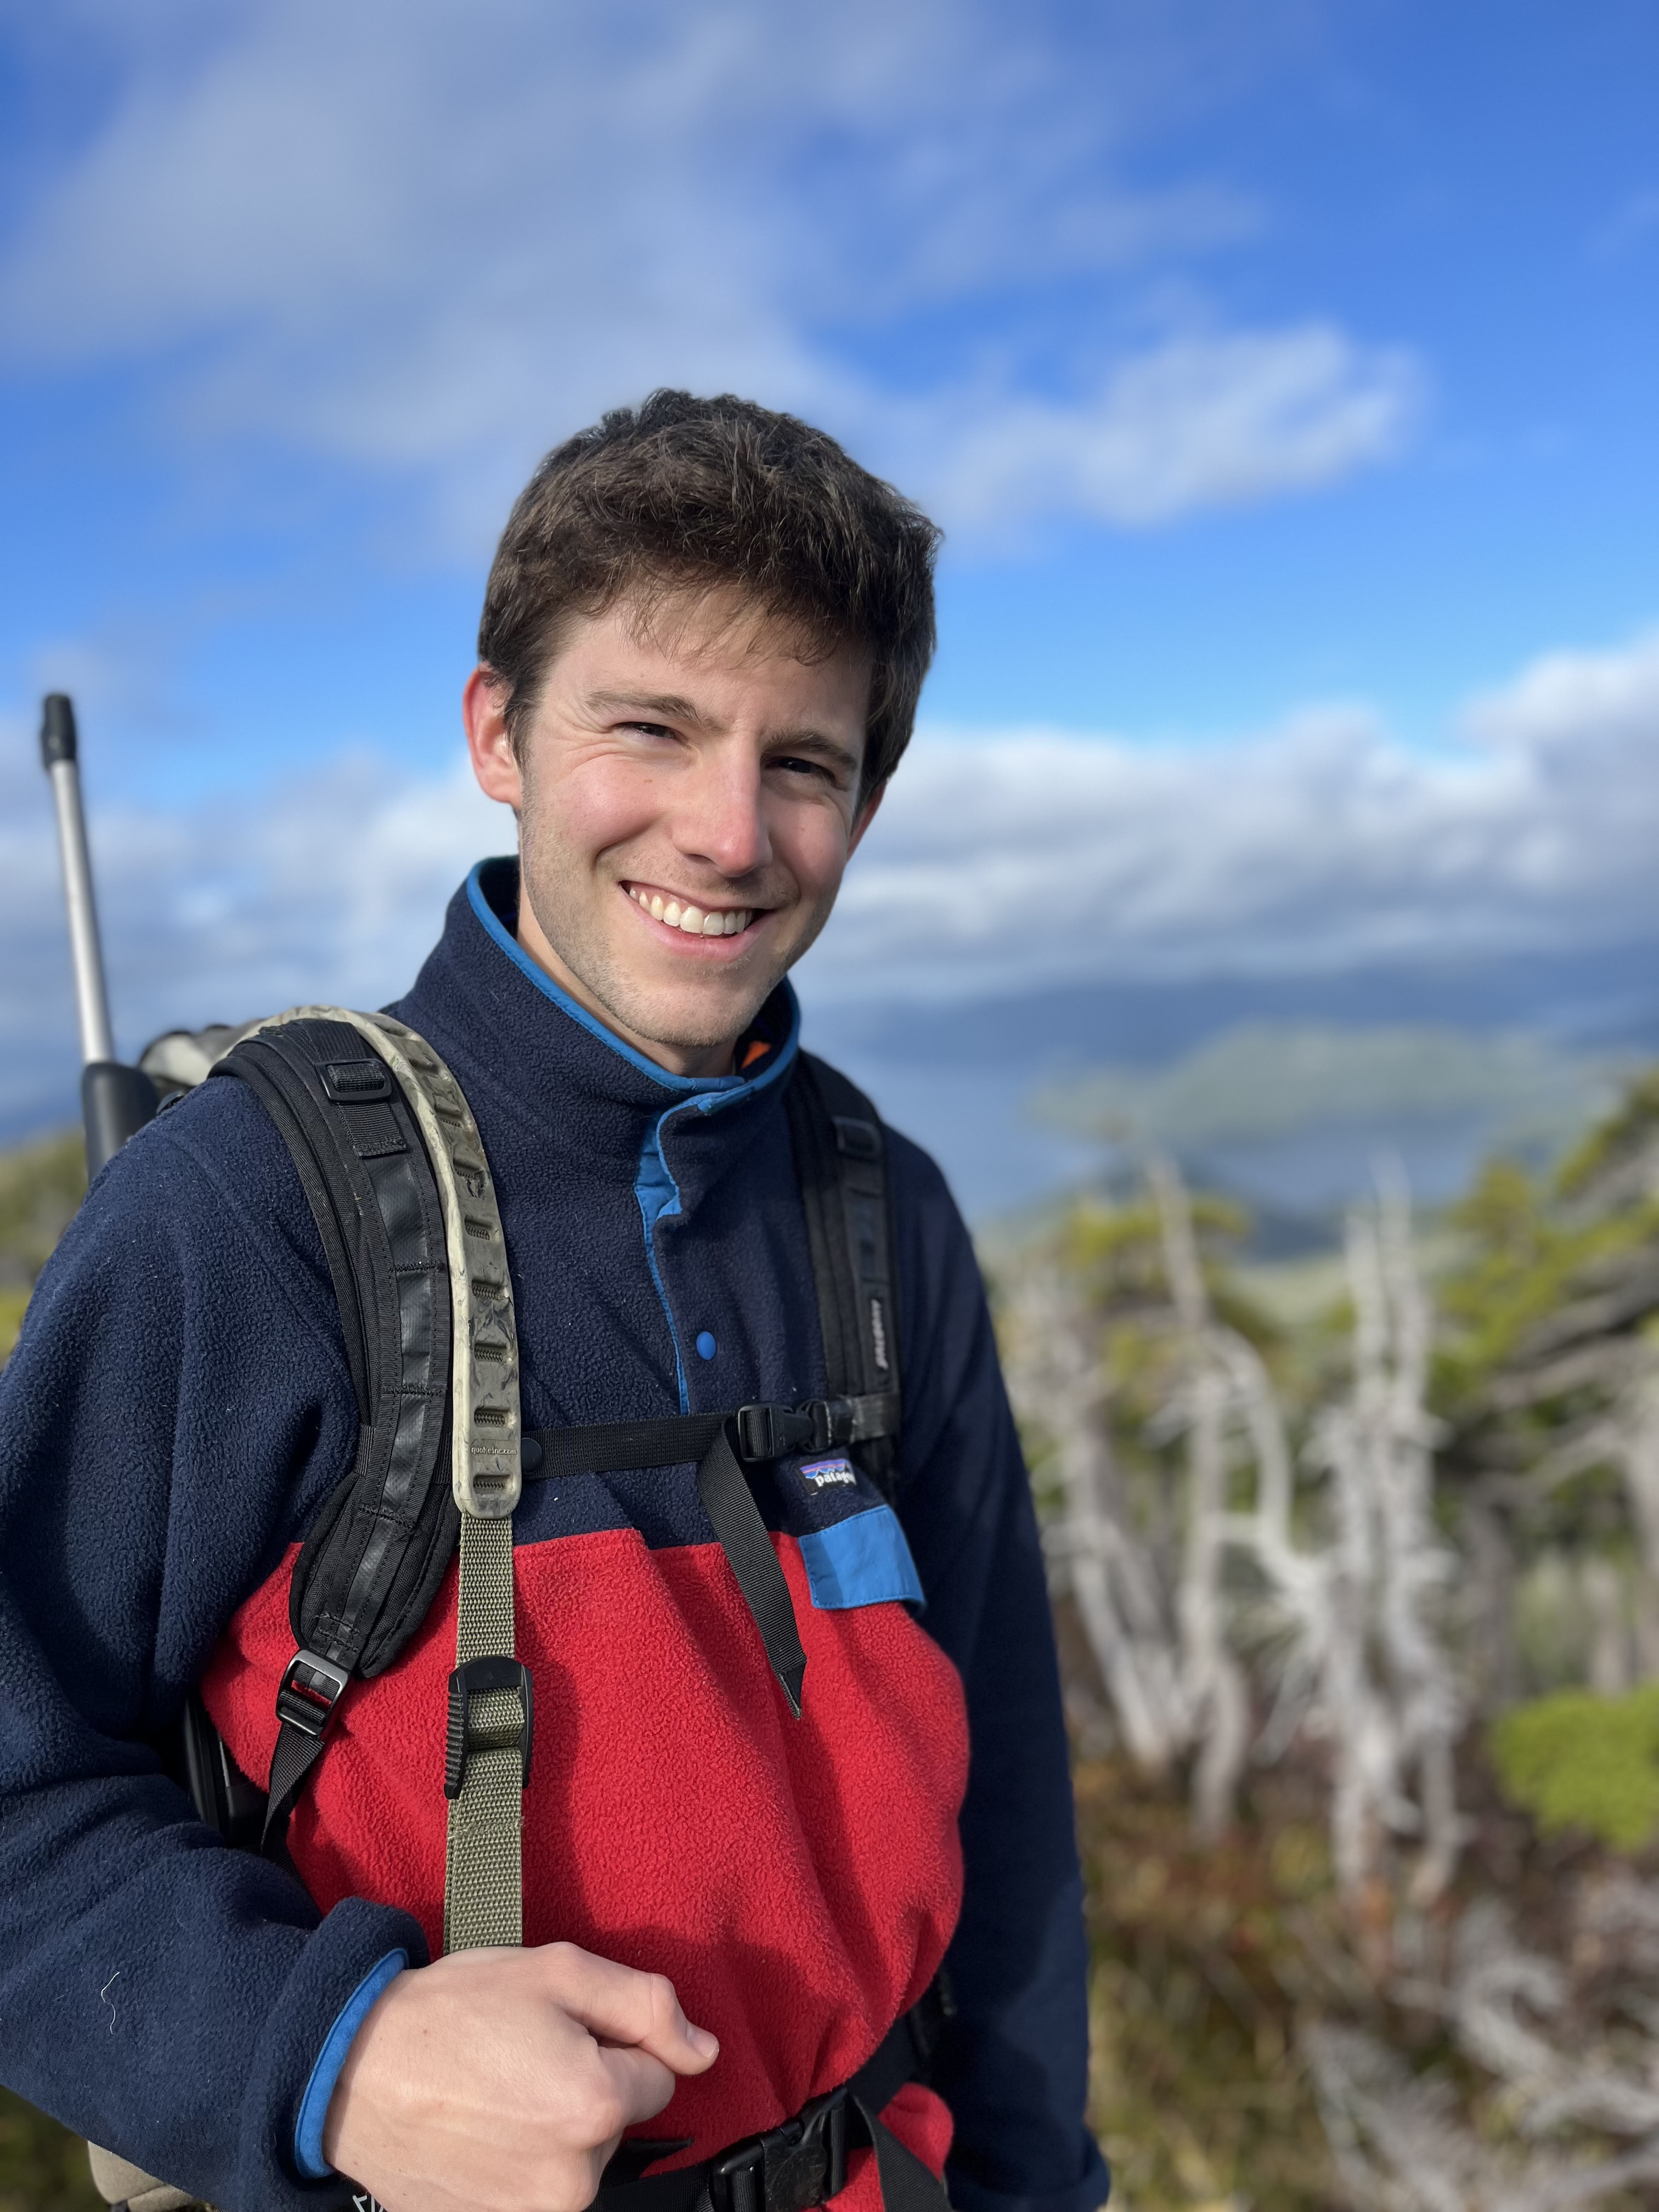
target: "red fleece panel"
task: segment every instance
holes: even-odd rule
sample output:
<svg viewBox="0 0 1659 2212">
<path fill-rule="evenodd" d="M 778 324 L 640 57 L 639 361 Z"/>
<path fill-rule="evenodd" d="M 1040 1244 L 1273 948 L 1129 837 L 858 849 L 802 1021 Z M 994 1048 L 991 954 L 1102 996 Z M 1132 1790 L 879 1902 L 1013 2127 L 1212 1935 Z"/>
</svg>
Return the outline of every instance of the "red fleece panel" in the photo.
<svg viewBox="0 0 1659 2212">
<path fill-rule="evenodd" d="M 775 1534 L 808 1659 L 802 1718 L 792 1718 L 722 1552 L 714 1544 L 651 1551 L 634 1530 L 608 1530 L 520 1547 L 516 1553 L 517 1650 L 534 1676 L 537 1740 L 525 1811 L 525 1942 L 562 1940 L 672 1978 L 689 2017 L 720 2036 L 722 2055 L 708 2075 L 686 2083 L 645 2133 L 694 2136 L 684 2163 L 776 2124 L 854 2073 L 935 1974 L 960 1909 L 961 1864 L 957 1822 L 968 1771 L 965 1712 L 956 1669 L 899 1604 L 823 1612 L 812 1607 L 796 1541 Z M 320 1907 L 352 1894 L 402 1905 L 421 1919 L 434 1955 L 441 1947 L 447 1805 L 441 1793 L 447 1679 L 454 1662 L 456 1576 L 453 1567 L 425 1624 L 390 1674 L 348 1692 L 327 1753 L 289 1826 L 289 1851 Z M 263 1778 L 276 1741 L 275 1687 L 293 1649 L 287 1596 L 297 1549 L 234 1617 L 204 1686 L 208 1708 L 243 1770 Z M 910 2089 L 893 2103 L 894 2129 L 938 2170 L 949 2143 L 949 2115 L 930 2093 Z M 850 2212 L 875 2212 L 855 2174 L 841 2200 Z"/>
</svg>

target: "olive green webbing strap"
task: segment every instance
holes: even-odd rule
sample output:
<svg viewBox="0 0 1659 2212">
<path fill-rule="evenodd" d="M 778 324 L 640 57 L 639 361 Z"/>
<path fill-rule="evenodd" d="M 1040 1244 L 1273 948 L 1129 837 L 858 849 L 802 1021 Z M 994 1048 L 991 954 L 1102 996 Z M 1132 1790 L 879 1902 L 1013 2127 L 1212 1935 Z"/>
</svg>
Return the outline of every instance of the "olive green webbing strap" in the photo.
<svg viewBox="0 0 1659 2212">
<path fill-rule="evenodd" d="M 446 1866 L 444 1952 L 483 1947 L 516 1947 L 522 1942 L 521 1814 L 523 1768 L 522 1739 L 530 1722 L 517 1690 L 501 1688 L 481 1691 L 471 1701 L 465 1770 L 460 1793 L 449 1802 Z M 479 1658 L 513 1655 L 514 1636 L 512 1521 L 462 1515 L 459 1547 L 457 1667 Z"/>
<path fill-rule="evenodd" d="M 443 1211 L 452 1293 L 452 1489 L 460 1516 L 456 1668 L 514 1658 L 514 1622 L 512 1517 L 522 1482 L 516 1329 L 502 1226 L 480 1135 L 459 1084 L 428 1041 L 394 1018 L 313 1006 L 280 1018 L 325 1015 L 352 1023 L 388 1064 L 421 1125 Z M 532 1722 L 527 1676 L 518 1688 L 457 1688 L 452 1678 L 446 1785 L 448 1799 L 445 1903 L 445 1952 L 522 1942 L 521 1817 Z"/>
</svg>

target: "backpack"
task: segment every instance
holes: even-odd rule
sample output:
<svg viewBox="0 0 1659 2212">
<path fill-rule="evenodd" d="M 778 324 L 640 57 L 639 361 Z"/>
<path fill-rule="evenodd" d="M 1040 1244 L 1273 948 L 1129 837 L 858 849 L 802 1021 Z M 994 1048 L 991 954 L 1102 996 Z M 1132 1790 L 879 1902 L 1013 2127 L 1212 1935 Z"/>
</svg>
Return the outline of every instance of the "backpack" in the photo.
<svg viewBox="0 0 1659 2212">
<path fill-rule="evenodd" d="M 336 1296 L 361 1424 L 356 1457 L 305 1539 L 289 1589 L 295 1650 L 276 1694 L 280 1733 L 263 1792 L 238 1771 L 197 1696 L 184 1717 L 180 1760 L 198 1814 L 230 1843 L 280 1853 L 287 1819 L 326 1750 L 331 1722 L 349 1683 L 389 1669 L 421 1626 L 456 1549 L 460 1555 L 457 1662 L 449 1680 L 444 1788 L 449 1804 L 445 1949 L 521 1940 L 520 1800 L 534 1747 L 530 1674 L 514 1655 L 511 1516 L 525 1482 L 695 1461 L 699 1493 L 792 1713 L 799 1717 L 805 1662 L 787 1587 L 744 1472 L 794 1452 L 848 1450 L 890 1499 L 902 1404 L 884 1133 L 870 1102 L 834 1069 L 803 1053 L 790 1073 L 784 1100 L 805 1218 L 830 1395 L 795 1406 L 757 1402 L 719 1412 L 526 1432 L 520 1421 L 516 1334 L 504 1239 L 483 1145 L 459 1085 L 426 1040 L 392 1016 L 307 1006 L 253 1024 L 165 1036 L 143 1054 L 145 1072 L 175 1094 L 207 1078 L 241 1079 L 261 1100 L 289 1149 L 317 1226 Z"/>
<path fill-rule="evenodd" d="M 533 1752 L 533 1684 L 514 1652 L 512 1516 L 525 1482 L 696 1461 L 699 1494 L 792 1713 L 799 1717 L 805 1664 L 787 1586 L 744 1471 L 799 1451 L 848 1450 L 891 1503 L 902 1406 L 892 1229 L 883 1127 L 868 1100 L 825 1062 L 799 1054 L 783 1097 L 805 1218 L 830 1395 L 794 1406 L 757 1401 L 726 1411 L 529 1432 L 521 1428 L 512 1290 L 501 1225 L 482 1141 L 459 1085 L 429 1043 L 392 1016 L 308 1006 L 241 1027 L 169 1034 L 147 1049 L 141 1064 L 165 1095 L 211 1078 L 244 1080 L 262 1101 L 290 1152 L 319 1231 L 337 1298 L 361 1424 L 355 1459 L 306 1537 L 289 1587 L 295 1650 L 278 1686 L 279 1735 L 264 1791 L 237 1770 L 197 1693 L 186 1704 L 179 1761 L 199 1816 L 231 1844 L 281 1856 L 287 1817 L 325 1753 L 331 1721 L 349 1682 L 386 1672 L 421 1626 L 452 1556 L 459 1553 L 456 1666 L 448 1680 L 444 1794 L 449 1802 L 443 1948 L 518 1944 L 522 1938 L 521 1802 Z M 944 1971 L 850 2079 L 784 2123 L 696 2166 L 640 2178 L 680 2144 L 624 2140 L 605 2170 L 596 2205 L 618 2212 L 805 2212 L 845 2186 L 850 2148 L 872 2148 L 886 2212 L 949 2212 L 944 2188 L 879 2118 L 900 2085 L 925 2075 L 953 2004 Z M 118 2212 L 185 2212 L 191 2199 L 111 2154 L 90 2146 L 94 2182 Z"/>
</svg>

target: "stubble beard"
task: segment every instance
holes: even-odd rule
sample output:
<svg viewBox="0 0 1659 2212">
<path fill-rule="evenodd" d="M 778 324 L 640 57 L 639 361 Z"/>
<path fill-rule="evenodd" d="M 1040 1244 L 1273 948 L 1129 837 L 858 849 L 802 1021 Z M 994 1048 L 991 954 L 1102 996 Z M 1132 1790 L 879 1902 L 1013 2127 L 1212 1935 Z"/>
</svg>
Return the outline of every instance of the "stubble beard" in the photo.
<svg viewBox="0 0 1659 2212">
<path fill-rule="evenodd" d="M 791 968 L 816 939 L 828 918 L 828 906 L 800 936 L 764 967 L 750 973 L 743 993 L 734 995 L 707 988 L 690 973 L 678 992 L 643 983 L 618 959 L 594 907 L 581 898 L 566 900 L 562 888 L 580 881 L 590 863 L 563 850 L 556 833 L 529 804 L 520 817 L 520 890 L 551 949 L 606 1015 L 640 1039 L 676 1051 L 708 1051 L 739 1038 Z"/>
</svg>

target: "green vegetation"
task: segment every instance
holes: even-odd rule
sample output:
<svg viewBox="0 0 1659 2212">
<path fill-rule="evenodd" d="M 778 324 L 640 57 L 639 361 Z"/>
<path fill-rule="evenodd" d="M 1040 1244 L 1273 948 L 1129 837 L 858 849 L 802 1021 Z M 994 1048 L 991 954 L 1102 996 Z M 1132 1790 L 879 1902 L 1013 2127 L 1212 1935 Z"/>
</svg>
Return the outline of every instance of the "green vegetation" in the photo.
<svg viewBox="0 0 1659 2212">
<path fill-rule="evenodd" d="M 1509 1800 L 1531 1814 L 1545 1837 L 1579 1830 L 1621 1853 L 1638 1851 L 1659 1837 L 1659 1683 L 1650 1683 L 1623 1697 L 1606 1698 L 1570 1690 L 1520 1706 L 1500 1717 L 1491 1731 L 1492 1753 L 1500 1783 Z"/>
<path fill-rule="evenodd" d="M 102 2202 L 91 2181 L 84 2143 L 6 2090 L 0 2088 L 0 2212 L 101 2212 Z"/>
<path fill-rule="evenodd" d="M 34 1280 L 85 1191 L 84 1151 L 78 1130 L 40 1139 L 0 1157 L 0 1361 L 11 1351 Z M 96 2212 L 101 2203 L 90 2180 L 83 2143 L 4 2088 L 0 2090 L 0 2212 Z"/>
<path fill-rule="evenodd" d="M 84 1153 L 78 1130 L 41 1139 L 0 1157 L 0 1360 L 9 1355 L 33 1285 L 86 1189 Z"/>
</svg>

